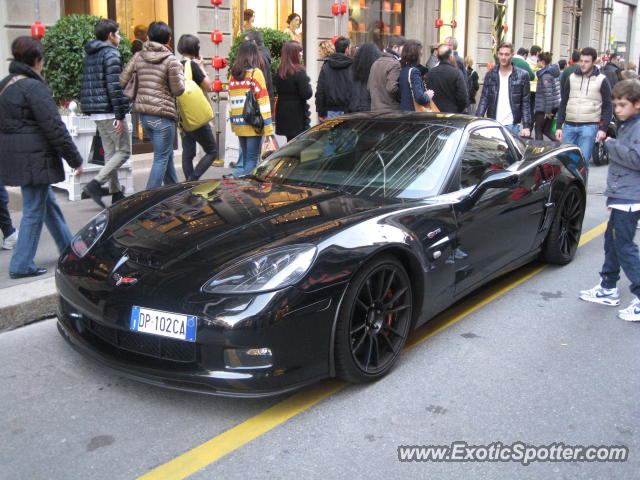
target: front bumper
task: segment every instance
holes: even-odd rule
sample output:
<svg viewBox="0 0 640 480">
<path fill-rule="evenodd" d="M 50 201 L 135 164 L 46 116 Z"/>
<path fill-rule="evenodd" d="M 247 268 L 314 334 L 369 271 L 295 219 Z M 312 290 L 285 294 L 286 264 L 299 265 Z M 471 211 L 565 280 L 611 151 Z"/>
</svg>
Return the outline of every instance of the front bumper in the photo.
<svg viewBox="0 0 640 480">
<path fill-rule="evenodd" d="M 114 293 L 97 299 L 95 292 L 89 294 L 80 278 L 65 275 L 57 271 L 56 282 L 60 295 L 58 305 L 58 328 L 63 337 L 78 351 L 132 379 L 167 388 L 225 396 L 244 397 L 272 396 L 298 389 L 330 375 L 332 330 L 339 301 L 346 285 L 340 284 L 311 293 L 304 293 L 294 288 L 253 296 L 246 309 L 233 317 L 233 321 L 212 314 L 211 302 L 183 305 L 179 311 L 198 316 L 196 342 L 187 342 L 128 330 L 131 300 L 119 299 Z M 230 348 L 269 348 L 273 353 L 271 366 L 258 368 L 229 368 L 224 362 L 224 350 Z"/>
</svg>

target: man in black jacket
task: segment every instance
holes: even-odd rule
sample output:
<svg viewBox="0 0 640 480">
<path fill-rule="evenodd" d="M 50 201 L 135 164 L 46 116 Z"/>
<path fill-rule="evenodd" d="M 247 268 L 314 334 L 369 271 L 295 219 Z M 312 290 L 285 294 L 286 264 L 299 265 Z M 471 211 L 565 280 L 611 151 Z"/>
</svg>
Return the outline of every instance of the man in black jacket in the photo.
<svg viewBox="0 0 640 480">
<path fill-rule="evenodd" d="M 620 66 L 620 56 L 616 53 L 612 53 L 610 56 L 609 62 L 603 67 L 602 72 L 607 78 L 609 81 L 612 90 L 616 83 L 622 80 L 622 76 Z"/>
<path fill-rule="evenodd" d="M 345 54 L 350 44 L 349 38 L 339 37 L 335 42 L 336 53 L 329 56 L 325 61 L 321 69 L 318 79 L 316 93 L 316 107 L 320 122 L 321 121 L 341 115 L 347 110 L 351 99 L 351 91 L 353 82 L 352 69 L 353 59 Z"/>
<path fill-rule="evenodd" d="M 499 65 L 486 73 L 483 88 L 476 115 L 482 117 L 486 114 L 504 125 L 516 135 L 529 136 L 532 123 L 531 119 L 530 98 L 530 82 L 528 72 L 513 65 L 511 61 L 514 53 L 513 45 L 509 43 L 502 43 L 498 49 L 498 55 Z"/>
<path fill-rule="evenodd" d="M 81 108 L 84 114 L 89 114 L 95 122 L 103 144 L 105 164 L 95 177 L 82 190 L 104 209 L 105 206 L 101 198 L 101 185 L 109 180 L 109 191 L 112 195 L 112 203 L 124 198 L 123 190 L 118 180 L 117 170 L 131 156 L 131 135 L 125 117 L 129 109 L 129 102 L 120 85 L 119 79 L 122 68 L 121 57 L 117 47 L 120 43 L 119 24 L 109 19 L 100 19 L 95 26 L 96 39 L 85 44 L 86 55 L 84 61 L 83 75 L 81 87 Z"/>
<path fill-rule="evenodd" d="M 466 80 L 466 76 L 458 67 L 451 48 L 445 44 L 441 44 L 438 48 L 438 58 L 440 63 L 428 72 L 426 81 L 428 89 L 434 90 L 433 102 L 441 112 L 456 113 L 461 113 L 466 109 L 469 100 L 467 91 Z"/>
</svg>

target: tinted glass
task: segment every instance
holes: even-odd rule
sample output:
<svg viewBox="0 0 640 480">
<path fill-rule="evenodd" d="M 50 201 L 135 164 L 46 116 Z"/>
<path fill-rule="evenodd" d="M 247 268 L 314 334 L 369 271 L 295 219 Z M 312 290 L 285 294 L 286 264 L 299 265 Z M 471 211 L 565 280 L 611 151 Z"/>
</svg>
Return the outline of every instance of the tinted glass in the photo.
<svg viewBox="0 0 640 480">
<path fill-rule="evenodd" d="M 469 139 L 466 145 L 461 158 L 461 169 L 460 182 L 461 188 L 469 187 L 477 184 L 487 170 L 500 170 L 506 168 L 517 160 L 514 156 L 501 130 L 496 127 L 478 129 L 469 135 Z"/>
<path fill-rule="evenodd" d="M 423 198 L 437 194 L 448 171 L 460 137 L 460 131 L 450 126 L 364 119 L 336 119 L 327 121 L 310 130 L 272 155 L 254 173 L 262 180 L 277 183 L 301 184 L 341 190 L 351 194 L 395 198 Z"/>
</svg>

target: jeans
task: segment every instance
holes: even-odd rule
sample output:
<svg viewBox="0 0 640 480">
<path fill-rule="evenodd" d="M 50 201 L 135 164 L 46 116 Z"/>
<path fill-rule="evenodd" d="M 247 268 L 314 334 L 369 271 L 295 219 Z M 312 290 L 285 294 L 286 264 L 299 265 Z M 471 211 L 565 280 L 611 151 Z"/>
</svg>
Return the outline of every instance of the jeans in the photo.
<svg viewBox="0 0 640 480">
<path fill-rule="evenodd" d="M 12 223 L 8 208 L 9 199 L 7 189 L 0 183 L 0 228 L 2 233 L 5 238 L 11 235 L 15 230 Z"/>
<path fill-rule="evenodd" d="M 598 124 L 594 123 L 588 123 L 577 125 L 572 125 L 566 123 L 562 126 L 563 134 L 563 142 L 570 143 L 577 145 L 580 149 L 587 165 L 589 164 L 598 128 Z"/>
<path fill-rule="evenodd" d="M 72 237 L 61 210 L 56 201 L 55 196 L 49 185 L 29 185 L 21 187 L 23 203 L 23 215 L 20 225 L 20 233 L 9 266 L 9 272 L 26 274 L 34 271 L 37 267 L 33 261 L 36 253 L 43 224 L 44 223 L 54 239 L 60 254 L 71 241 Z"/>
<path fill-rule="evenodd" d="M 605 258 L 601 273 L 602 283 L 603 288 L 614 288 L 620 276 L 621 267 L 630 282 L 630 290 L 636 297 L 640 298 L 640 259 L 638 247 L 634 242 L 637 224 L 640 217 L 640 211 L 634 212 L 627 212 L 611 208 L 610 218 L 607 225 L 604 244 Z"/>
<path fill-rule="evenodd" d="M 198 180 L 206 171 L 218 157 L 218 148 L 211 127 L 208 123 L 198 129 L 190 132 L 184 132 L 182 136 L 182 144 L 183 148 L 182 155 L 182 168 L 186 181 Z M 193 159 L 196 153 L 196 143 L 200 144 L 204 150 L 205 154 L 198 163 L 195 170 L 193 166 Z"/>
<path fill-rule="evenodd" d="M 95 122 L 102 141 L 104 150 L 105 164 L 97 174 L 95 180 L 102 185 L 108 180 L 110 194 L 124 191 L 118 180 L 117 170 L 126 162 L 131 155 L 131 133 L 129 130 L 127 122 L 123 120 L 124 130 L 121 134 L 117 133 L 113 124 L 113 120 L 99 120 Z"/>
<path fill-rule="evenodd" d="M 329 119 L 334 118 L 339 116 L 344 115 L 344 111 L 337 111 L 329 110 L 327 113 L 327 118 Z"/>
<path fill-rule="evenodd" d="M 163 185 L 170 185 L 178 182 L 173 159 L 173 146 L 175 135 L 175 121 L 169 118 L 142 114 L 141 119 L 146 136 L 150 138 L 153 144 L 154 156 L 153 162 L 146 188 L 147 189 L 155 188 Z"/>
<path fill-rule="evenodd" d="M 256 168 L 262 144 L 263 138 L 262 136 L 239 136 L 240 154 L 236 168 L 231 172 L 235 176 L 240 176 L 251 172 Z"/>
<path fill-rule="evenodd" d="M 513 135 L 518 136 L 520 135 L 520 129 L 521 131 L 520 124 L 510 124 L 508 125 L 504 125 Z"/>
</svg>

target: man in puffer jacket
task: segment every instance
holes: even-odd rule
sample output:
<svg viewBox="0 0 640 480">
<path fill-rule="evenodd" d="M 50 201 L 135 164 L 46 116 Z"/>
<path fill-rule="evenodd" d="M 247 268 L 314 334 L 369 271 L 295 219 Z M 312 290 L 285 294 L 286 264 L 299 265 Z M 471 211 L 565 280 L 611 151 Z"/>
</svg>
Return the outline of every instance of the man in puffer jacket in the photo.
<svg viewBox="0 0 640 480">
<path fill-rule="evenodd" d="M 529 136 L 531 127 L 530 94 L 530 85 L 529 76 L 526 71 L 514 66 L 511 61 L 514 53 L 513 45 L 509 43 L 502 43 L 498 49 L 499 65 L 485 74 L 484 85 L 476 113 L 477 117 L 487 116 L 496 120 L 504 125 L 516 135 Z"/>
<path fill-rule="evenodd" d="M 142 51 L 137 53 L 126 66 L 120 77 L 120 85 L 125 87 L 134 73 L 136 72 L 138 84 L 134 100 L 133 111 L 141 114 L 141 119 L 145 134 L 152 140 L 154 151 L 154 158 L 146 189 L 178 183 L 173 158 L 173 145 L 178 117 L 176 98 L 184 92 L 185 88 L 183 68 L 179 61 L 166 46 L 170 40 L 172 32 L 169 26 L 163 22 L 152 22 L 148 29 L 148 41 L 144 43 Z"/>
<path fill-rule="evenodd" d="M 316 93 L 316 107 L 320 121 L 344 114 L 348 109 L 351 98 L 351 92 L 353 81 L 352 69 L 353 59 L 345 54 L 350 44 L 349 39 L 340 36 L 335 43 L 336 53 L 332 54 L 325 60 L 318 78 Z"/>
<path fill-rule="evenodd" d="M 86 55 L 84 60 L 83 75 L 81 87 L 81 108 L 84 114 L 90 114 L 95 123 L 103 144 L 105 164 L 95 177 L 83 189 L 99 206 L 106 208 L 101 198 L 101 185 L 109 180 L 109 191 L 112 195 L 112 203 L 124 198 L 123 189 L 119 183 L 117 174 L 118 168 L 131 156 L 131 135 L 125 117 L 129 109 L 129 102 L 119 82 L 119 77 L 122 71 L 122 61 L 117 47 L 120 43 L 119 24 L 110 19 L 100 19 L 95 26 L 96 39 L 85 44 Z"/>
<path fill-rule="evenodd" d="M 535 135 L 535 140 L 543 140 L 543 135 L 546 135 L 550 140 L 554 141 L 555 137 L 551 130 L 551 126 L 554 116 L 557 111 L 561 101 L 560 82 L 560 70 L 557 64 L 551 64 L 552 58 L 551 53 L 547 52 L 541 52 L 538 57 L 538 65 L 539 69 L 536 73 L 538 79 L 538 83 L 534 109 Z"/>
</svg>

